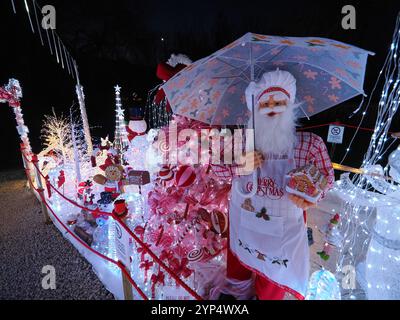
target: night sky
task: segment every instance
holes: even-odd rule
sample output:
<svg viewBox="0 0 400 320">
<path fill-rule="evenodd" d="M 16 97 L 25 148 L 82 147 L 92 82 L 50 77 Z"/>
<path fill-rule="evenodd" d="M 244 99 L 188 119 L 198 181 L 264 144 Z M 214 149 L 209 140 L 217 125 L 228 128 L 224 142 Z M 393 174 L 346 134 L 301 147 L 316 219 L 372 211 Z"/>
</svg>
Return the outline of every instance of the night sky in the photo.
<svg viewBox="0 0 400 320">
<path fill-rule="evenodd" d="M 270 35 L 327 37 L 355 45 L 374 52 L 376 56 L 369 58 L 364 91 L 370 92 L 389 49 L 396 17 L 400 9 L 400 1 L 377 0 L 373 1 L 274 1 L 139 1 L 82 1 L 74 0 L 68 1 L 36 0 L 40 5 L 51 4 L 56 8 L 57 32 L 77 61 L 86 97 L 86 104 L 93 135 L 99 137 L 114 133 L 115 113 L 114 84 L 122 85 L 123 107 L 127 108 L 133 103 L 128 99 L 135 90 L 145 99 L 148 91 L 160 81 L 154 76 L 157 62 L 166 60 L 171 53 L 185 53 L 194 61 L 210 54 L 248 32 L 252 32 Z M 1 34 L 0 57 L 0 85 L 5 84 L 11 76 L 19 79 L 23 88 L 22 107 L 34 151 L 40 152 L 40 130 L 44 115 L 50 113 L 53 106 L 57 113 L 66 112 L 76 99 L 74 81 L 50 53 L 48 47 L 42 47 L 38 35 L 31 32 L 28 18 L 22 0 L 16 0 L 17 14 L 12 13 L 11 0 L 1 0 L 0 5 L 0 26 Z M 19 144 L 13 114 L 7 105 L 0 104 L 0 134 L 2 138 L 2 153 L 0 170 L 22 166 L 18 148 Z M 304 126 L 339 120 L 349 124 L 358 124 L 359 117 L 347 118 L 360 102 L 359 97 L 313 117 L 310 121 L 301 121 Z M 360 133 L 354 143 L 353 152 L 344 163 L 358 167 L 369 142 L 370 134 Z M 357 30 L 344 30 L 341 26 L 341 8 L 348 3 L 354 5 L 357 13 Z M 371 106 L 369 116 L 362 126 L 373 128 L 376 105 L 375 101 Z M 340 161 L 347 144 L 337 146 L 333 156 L 333 161 Z M 312 130 L 326 139 L 327 128 Z M 393 122 L 393 130 L 400 131 L 400 122 L 398 116 Z M 351 128 L 345 132 L 345 139 L 349 142 L 354 132 Z"/>
</svg>

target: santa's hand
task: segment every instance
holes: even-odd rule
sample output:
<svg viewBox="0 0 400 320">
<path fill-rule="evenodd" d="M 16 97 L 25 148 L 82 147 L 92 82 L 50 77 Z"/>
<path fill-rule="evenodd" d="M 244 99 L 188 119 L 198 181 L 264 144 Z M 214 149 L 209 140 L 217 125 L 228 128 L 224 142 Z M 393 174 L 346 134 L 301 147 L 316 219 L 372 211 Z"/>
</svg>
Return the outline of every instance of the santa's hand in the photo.
<svg viewBox="0 0 400 320">
<path fill-rule="evenodd" d="M 313 203 L 308 201 L 303 198 L 296 195 L 290 194 L 289 193 L 288 197 L 297 207 L 303 210 L 307 210 L 308 209 L 316 206 L 317 205 Z"/>
<path fill-rule="evenodd" d="M 255 170 L 262 165 L 264 161 L 264 157 L 262 153 L 258 151 L 253 151 L 255 152 L 250 152 L 246 153 L 246 155 L 242 157 L 241 161 L 244 165 L 241 167 L 239 167 L 237 171 L 239 175 L 248 175 L 252 173 Z"/>
</svg>

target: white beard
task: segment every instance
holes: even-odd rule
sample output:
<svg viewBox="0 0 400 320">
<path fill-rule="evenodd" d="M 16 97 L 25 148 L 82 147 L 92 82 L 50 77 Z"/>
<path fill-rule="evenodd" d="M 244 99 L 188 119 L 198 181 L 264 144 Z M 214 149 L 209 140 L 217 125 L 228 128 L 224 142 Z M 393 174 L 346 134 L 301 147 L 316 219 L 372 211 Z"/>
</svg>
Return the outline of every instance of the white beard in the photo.
<svg viewBox="0 0 400 320">
<path fill-rule="evenodd" d="M 255 148 L 263 153 L 284 154 L 288 153 L 294 148 L 296 140 L 296 118 L 294 112 L 296 105 L 289 105 L 283 113 L 270 117 L 259 112 L 258 108 L 256 109 L 255 124 Z"/>
</svg>

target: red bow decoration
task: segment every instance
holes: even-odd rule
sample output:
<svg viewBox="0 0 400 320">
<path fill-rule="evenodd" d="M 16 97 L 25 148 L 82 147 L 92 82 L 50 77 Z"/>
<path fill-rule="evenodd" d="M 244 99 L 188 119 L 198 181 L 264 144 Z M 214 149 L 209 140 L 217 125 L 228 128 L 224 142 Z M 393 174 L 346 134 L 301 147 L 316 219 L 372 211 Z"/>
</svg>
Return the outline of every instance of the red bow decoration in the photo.
<svg viewBox="0 0 400 320">
<path fill-rule="evenodd" d="M 136 226 L 134 230 L 134 231 L 139 237 L 143 242 L 144 237 L 145 229 L 145 228 L 141 226 Z M 140 259 L 143 263 L 144 259 L 144 258 L 147 253 L 144 249 L 143 247 L 139 247 L 138 249 L 137 247 L 137 252 L 141 254 L 141 259 Z"/>
<path fill-rule="evenodd" d="M 155 287 L 157 283 L 159 283 L 163 285 L 165 285 L 165 276 L 163 272 L 161 271 L 157 274 L 158 275 L 154 274 L 151 276 L 152 288 L 151 286 L 152 293 L 152 297 L 154 300 L 155 296 Z"/>
<path fill-rule="evenodd" d="M 58 178 L 58 188 L 60 188 L 65 182 L 65 175 L 63 169 L 62 171 L 61 169 L 60 174 Z"/>
<path fill-rule="evenodd" d="M 166 63 L 162 62 L 158 64 L 156 74 L 159 79 L 166 81 L 173 77 L 176 74 L 186 67 L 186 65 L 182 64 L 178 64 L 174 67 L 171 66 Z M 164 99 L 165 97 L 165 93 L 163 89 L 159 89 L 153 101 L 157 104 L 161 103 Z M 166 107 L 167 112 L 171 112 L 171 108 L 169 103 L 167 100 Z"/>
<path fill-rule="evenodd" d="M 146 134 L 144 133 L 146 132 L 138 133 L 130 129 L 129 126 L 126 126 L 127 135 L 129 142 L 133 139 L 138 136 L 142 136 Z"/>
<path fill-rule="evenodd" d="M 174 258 L 174 254 L 173 251 L 171 251 L 163 250 L 160 255 L 160 259 L 164 261 L 165 260 L 169 261 L 173 259 Z"/>
<path fill-rule="evenodd" d="M 7 101 L 10 107 L 20 107 L 20 102 L 19 100 L 13 92 L 10 92 L 5 89 L 6 88 L 0 87 L 0 102 Z"/>
<path fill-rule="evenodd" d="M 187 204 L 192 205 L 196 205 L 198 203 L 197 199 L 196 199 L 191 195 L 186 195 L 188 196 L 184 196 L 184 200 Z"/>
<path fill-rule="evenodd" d="M 103 150 L 109 150 L 110 148 L 110 144 L 109 146 L 108 144 L 103 146 L 101 145 L 97 148 L 100 148 L 98 149 L 102 151 Z"/>
<path fill-rule="evenodd" d="M 109 155 L 106 159 L 104 164 L 99 166 L 101 170 L 105 171 L 107 168 L 108 167 L 114 165 L 119 164 L 118 158 L 114 157 Z"/>
<path fill-rule="evenodd" d="M 140 267 L 142 270 L 143 268 L 145 272 L 145 276 L 144 283 L 148 282 L 147 281 L 148 271 L 154 264 L 153 261 L 146 260 L 142 262 L 141 262 Z"/>
<path fill-rule="evenodd" d="M 141 254 L 141 259 L 140 257 L 141 262 L 143 262 L 146 254 L 147 254 L 147 253 L 143 247 L 139 247 L 138 249 L 137 247 L 137 252 Z"/>
<path fill-rule="evenodd" d="M 50 198 L 52 194 L 51 191 L 51 186 L 50 182 L 49 177 L 47 174 L 45 178 L 47 191 L 48 193 L 48 197 Z"/>
<path fill-rule="evenodd" d="M 189 277 L 192 273 L 193 271 L 191 270 L 187 267 L 188 263 L 188 259 L 186 258 L 182 258 L 182 260 L 180 262 L 179 259 L 175 258 L 170 261 L 170 266 L 171 268 L 178 277 L 182 276 L 185 278 Z"/>
<path fill-rule="evenodd" d="M 136 226 L 134 230 L 135 233 L 139 236 L 141 240 L 143 240 L 145 229 L 144 227 L 140 226 Z"/>
<path fill-rule="evenodd" d="M 87 181 L 80 182 L 78 185 L 78 192 L 79 194 L 83 194 L 85 190 L 87 190 L 91 188 L 92 186 L 92 182 L 89 180 L 85 180 Z"/>
</svg>

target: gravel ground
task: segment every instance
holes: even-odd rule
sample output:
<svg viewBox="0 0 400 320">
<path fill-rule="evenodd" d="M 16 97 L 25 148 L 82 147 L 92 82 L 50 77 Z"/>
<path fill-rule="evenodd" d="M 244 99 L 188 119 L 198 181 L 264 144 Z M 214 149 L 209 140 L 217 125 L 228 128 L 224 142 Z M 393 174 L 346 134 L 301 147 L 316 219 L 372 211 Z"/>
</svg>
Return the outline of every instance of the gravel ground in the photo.
<svg viewBox="0 0 400 320">
<path fill-rule="evenodd" d="M 91 266 L 79 253 L 60 233 L 53 225 L 44 225 L 40 205 L 35 197 L 25 186 L 26 180 L 22 171 L 0 172 L 0 299 L 94 299 L 98 300 L 113 299 L 113 295 L 107 291 L 92 270 Z M 54 266 L 56 274 L 56 289 L 43 289 L 41 283 L 44 276 L 41 269 L 47 265 Z"/>
</svg>

